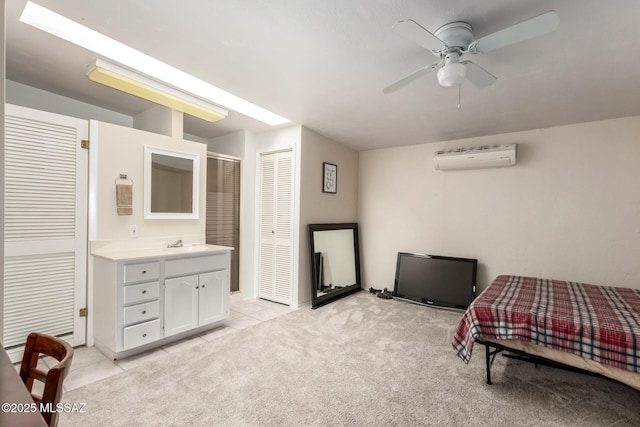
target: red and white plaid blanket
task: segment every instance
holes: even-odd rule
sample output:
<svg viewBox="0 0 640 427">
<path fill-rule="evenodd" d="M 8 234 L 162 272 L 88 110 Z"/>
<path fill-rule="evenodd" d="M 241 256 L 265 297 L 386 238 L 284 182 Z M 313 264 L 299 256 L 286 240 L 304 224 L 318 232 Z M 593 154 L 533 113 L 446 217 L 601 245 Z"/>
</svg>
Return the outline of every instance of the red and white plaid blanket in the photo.
<svg viewBox="0 0 640 427">
<path fill-rule="evenodd" d="M 557 350 L 573 353 L 600 363 L 640 373 L 640 289 L 599 286 L 555 280 L 503 275 L 498 277 L 469 307 L 459 325 L 452 343 L 459 357 L 467 364 L 470 360 L 475 338 L 510 339 L 529 342 Z"/>
</svg>

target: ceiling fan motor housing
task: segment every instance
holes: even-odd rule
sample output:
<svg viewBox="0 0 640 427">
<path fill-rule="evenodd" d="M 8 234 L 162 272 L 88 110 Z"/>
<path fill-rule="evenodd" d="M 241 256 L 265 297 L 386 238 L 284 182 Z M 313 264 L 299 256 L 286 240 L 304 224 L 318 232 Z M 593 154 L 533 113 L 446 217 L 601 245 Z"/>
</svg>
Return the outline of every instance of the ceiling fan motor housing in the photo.
<svg viewBox="0 0 640 427">
<path fill-rule="evenodd" d="M 470 24 L 463 22 L 452 22 L 441 27 L 433 34 L 445 43 L 447 47 L 447 51 L 456 50 L 465 51 L 474 40 L 472 32 L 472 28 Z"/>
</svg>

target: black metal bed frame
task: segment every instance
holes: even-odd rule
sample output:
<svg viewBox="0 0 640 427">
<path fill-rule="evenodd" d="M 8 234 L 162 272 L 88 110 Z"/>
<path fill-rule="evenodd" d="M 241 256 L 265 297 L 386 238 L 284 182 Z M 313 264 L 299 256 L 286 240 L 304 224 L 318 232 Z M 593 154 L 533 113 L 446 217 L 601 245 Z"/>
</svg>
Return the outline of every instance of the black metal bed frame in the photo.
<svg viewBox="0 0 640 427">
<path fill-rule="evenodd" d="M 474 341 L 485 346 L 486 370 L 486 383 L 491 386 L 491 366 L 497 354 L 506 351 L 514 354 L 503 354 L 504 357 L 525 361 L 533 363 L 536 368 L 540 365 L 552 367 L 584 374 L 617 382 L 628 386 L 628 385 L 616 380 L 594 372 L 575 367 L 548 359 L 540 356 L 532 355 L 526 352 L 508 347 L 494 342 L 483 341 L 481 338 Z"/>
</svg>

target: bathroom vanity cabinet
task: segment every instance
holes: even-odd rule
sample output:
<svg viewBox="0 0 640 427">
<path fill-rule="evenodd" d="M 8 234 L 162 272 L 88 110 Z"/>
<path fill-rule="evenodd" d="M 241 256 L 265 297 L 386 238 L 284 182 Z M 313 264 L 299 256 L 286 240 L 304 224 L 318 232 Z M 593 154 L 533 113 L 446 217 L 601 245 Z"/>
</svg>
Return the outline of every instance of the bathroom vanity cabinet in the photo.
<svg viewBox="0 0 640 427">
<path fill-rule="evenodd" d="M 137 250 L 114 253 L 94 253 L 93 270 L 93 306 L 94 342 L 96 347 L 110 358 L 118 359 L 162 345 L 216 326 L 229 317 L 230 277 L 230 248 L 203 244 L 198 250 L 182 249 L 169 249 Z"/>
</svg>

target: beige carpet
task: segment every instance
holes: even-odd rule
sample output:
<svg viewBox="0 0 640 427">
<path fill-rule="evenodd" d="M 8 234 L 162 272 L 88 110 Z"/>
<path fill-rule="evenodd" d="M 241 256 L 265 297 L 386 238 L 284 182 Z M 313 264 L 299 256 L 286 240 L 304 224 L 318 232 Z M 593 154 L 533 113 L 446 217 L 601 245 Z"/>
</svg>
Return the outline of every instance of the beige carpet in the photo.
<svg viewBox="0 0 640 427">
<path fill-rule="evenodd" d="M 484 348 L 478 345 L 470 363 L 466 365 L 456 357 L 450 342 L 461 314 L 424 307 L 396 300 L 382 300 L 364 291 L 315 310 L 303 309 L 231 334 L 96 383 L 65 393 L 63 402 L 86 402 L 86 414 L 61 414 L 59 426 L 245 426 L 582 426 L 640 426 L 640 392 L 618 383 L 546 367 L 534 368 L 531 364 L 497 357 L 493 370 L 493 386 L 485 385 Z"/>
</svg>

